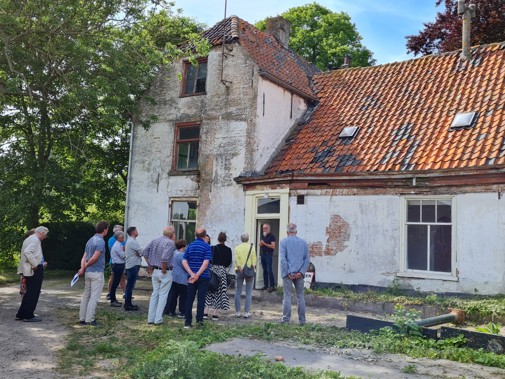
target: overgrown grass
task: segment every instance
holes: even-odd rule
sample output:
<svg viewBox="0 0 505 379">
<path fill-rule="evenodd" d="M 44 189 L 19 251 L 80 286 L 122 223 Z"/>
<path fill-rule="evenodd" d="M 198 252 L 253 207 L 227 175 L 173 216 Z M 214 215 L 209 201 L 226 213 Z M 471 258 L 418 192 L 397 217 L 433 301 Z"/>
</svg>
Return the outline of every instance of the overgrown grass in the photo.
<svg viewBox="0 0 505 379">
<path fill-rule="evenodd" d="M 386 289 L 385 291 L 378 291 L 356 292 L 349 289 L 344 285 L 340 285 L 334 288 L 326 289 L 307 290 L 307 293 L 319 296 L 323 296 L 341 298 L 345 303 L 350 304 L 354 302 L 385 302 L 410 306 L 418 306 L 429 305 L 445 310 L 449 308 L 456 308 L 465 311 L 467 320 L 475 322 L 498 321 L 505 320 L 505 295 L 487 296 L 482 295 L 462 296 L 443 296 L 435 294 L 429 294 L 418 292 L 412 294 L 408 294 L 400 289 L 395 287 Z"/>
<path fill-rule="evenodd" d="M 75 324 L 75 310 L 60 310 L 60 316 L 68 320 L 72 331 L 66 347 L 61 353 L 60 367 L 66 375 L 95 375 L 100 374 L 117 378 L 220 378 L 287 378 L 295 375 L 302 378 L 343 378 L 339 372 L 311 372 L 268 361 L 264 357 L 224 356 L 201 349 L 212 343 L 225 341 L 236 337 L 276 342 L 283 341 L 297 346 L 308 344 L 320 349 L 337 348 L 354 348 L 371 350 L 377 353 L 388 353 L 405 354 L 412 357 L 424 357 L 432 359 L 447 359 L 455 361 L 505 368 L 505 356 L 467 348 L 463 337 L 437 341 L 414 336 L 403 336 L 386 329 L 370 334 L 349 331 L 337 327 L 308 324 L 303 327 L 268 323 L 254 323 L 241 325 L 207 322 L 204 327 L 196 327 L 189 330 L 184 329 L 181 320 L 168 319 L 163 326 L 150 326 L 146 324 L 145 316 L 101 310 L 97 316 L 101 322 L 99 327 L 93 328 Z"/>
</svg>

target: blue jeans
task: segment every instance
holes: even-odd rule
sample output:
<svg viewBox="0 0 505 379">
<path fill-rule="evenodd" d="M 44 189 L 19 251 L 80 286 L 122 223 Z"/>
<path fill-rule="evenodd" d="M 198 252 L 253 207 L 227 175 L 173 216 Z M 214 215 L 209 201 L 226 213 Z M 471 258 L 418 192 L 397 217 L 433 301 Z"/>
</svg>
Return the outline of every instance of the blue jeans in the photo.
<svg viewBox="0 0 505 379">
<path fill-rule="evenodd" d="M 127 278 L 127 282 L 125 290 L 125 302 L 124 307 L 126 308 L 133 305 L 131 301 L 133 292 L 140 268 L 140 265 L 136 265 L 138 266 L 134 266 L 131 268 L 126 270 Z"/>
<path fill-rule="evenodd" d="M 304 284 L 304 275 L 299 279 L 291 280 L 287 276 L 283 278 L 283 322 L 289 322 L 291 317 L 291 299 L 292 285 L 294 285 L 296 294 L 297 302 L 298 314 L 298 318 L 300 325 L 304 325 L 306 320 L 305 317 L 304 285 Z"/>
<path fill-rule="evenodd" d="M 195 297 L 197 292 L 197 305 L 196 322 L 203 322 L 203 318 L 205 305 L 205 300 L 209 283 L 210 278 L 200 278 L 194 283 L 188 283 L 188 290 L 186 302 L 185 315 L 185 325 L 192 325 L 192 310 Z"/>
<path fill-rule="evenodd" d="M 261 263 L 263 271 L 264 287 L 275 287 L 275 282 L 272 265 L 273 263 L 273 256 L 272 252 L 267 254 L 261 254 Z"/>
<path fill-rule="evenodd" d="M 246 285 L 245 304 L 244 313 L 248 313 L 250 310 L 252 299 L 252 289 L 254 281 L 254 277 L 252 278 L 244 278 L 238 270 L 236 273 L 236 281 L 235 304 L 236 313 L 240 313 L 241 309 L 241 298 L 243 283 L 245 279 Z"/>
<path fill-rule="evenodd" d="M 113 264 L 112 266 L 112 270 L 113 274 L 114 274 L 110 292 L 110 301 L 111 303 L 117 301 L 116 295 L 116 291 L 119 284 L 124 271 L 125 265 L 124 263 L 120 264 Z"/>
</svg>

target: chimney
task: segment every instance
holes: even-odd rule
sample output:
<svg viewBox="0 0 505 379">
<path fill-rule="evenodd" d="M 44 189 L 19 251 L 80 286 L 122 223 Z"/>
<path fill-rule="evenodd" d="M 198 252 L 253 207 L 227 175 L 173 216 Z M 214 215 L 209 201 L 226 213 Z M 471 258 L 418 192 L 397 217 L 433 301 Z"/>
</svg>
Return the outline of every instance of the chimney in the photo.
<svg viewBox="0 0 505 379">
<path fill-rule="evenodd" d="M 266 19 L 266 32 L 275 37 L 276 39 L 283 47 L 288 48 L 290 35 L 290 23 L 282 17 L 278 15 L 278 17 Z"/>
<path fill-rule="evenodd" d="M 351 64 L 351 55 L 349 54 L 345 54 L 344 57 L 344 61 L 341 67 L 342 68 L 349 68 Z"/>
<path fill-rule="evenodd" d="M 475 9 L 475 4 L 471 4 L 466 6 L 464 0 L 458 0 L 458 15 L 462 16 L 462 51 L 460 59 L 463 61 L 470 60 L 471 58 L 471 19 L 475 17 L 476 14 Z"/>
</svg>

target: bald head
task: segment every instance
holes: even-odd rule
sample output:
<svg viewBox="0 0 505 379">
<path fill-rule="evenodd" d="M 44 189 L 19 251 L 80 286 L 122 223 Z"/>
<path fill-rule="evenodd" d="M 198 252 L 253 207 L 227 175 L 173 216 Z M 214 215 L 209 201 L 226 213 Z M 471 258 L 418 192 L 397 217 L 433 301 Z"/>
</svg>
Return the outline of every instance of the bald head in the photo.
<svg viewBox="0 0 505 379">
<path fill-rule="evenodd" d="M 163 235 L 169 237 L 167 238 L 172 238 L 175 234 L 175 228 L 172 226 L 168 226 L 163 229 Z"/>
<path fill-rule="evenodd" d="M 204 229 L 206 228 L 198 228 L 195 233 L 195 235 L 197 238 L 201 238 L 203 239 L 207 234 L 206 230 Z"/>
</svg>

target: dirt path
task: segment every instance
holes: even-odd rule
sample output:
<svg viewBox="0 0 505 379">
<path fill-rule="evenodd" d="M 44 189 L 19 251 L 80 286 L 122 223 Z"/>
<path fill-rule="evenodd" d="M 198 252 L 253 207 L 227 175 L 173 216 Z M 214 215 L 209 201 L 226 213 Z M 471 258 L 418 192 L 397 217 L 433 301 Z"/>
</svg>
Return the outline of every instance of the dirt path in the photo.
<svg viewBox="0 0 505 379">
<path fill-rule="evenodd" d="M 82 279 L 71 289 L 69 285 L 70 277 L 68 281 L 45 280 L 36 313 L 44 320 L 39 323 L 27 323 L 13 320 L 20 301 L 17 286 L 0 287 L 0 378 L 20 379 L 29 378 L 49 379 L 66 377 L 58 373 L 57 351 L 65 347 L 65 342 L 68 331 L 62 322 L 58 320 L 53 311 L 59 307 L 75 307 L 76 323 L 78 318 L 78 309 L 83 286 Z M 310 368 L 330 369 L 340 371 L 345 375 L 352 375 L 360 377 L 379 378 L 386 376 L 390 379 L 401 378 L 505 378 L 505 370 L 475 365 L 458 364 L 454 362 L 423 359 L 415 359 L 397 355 L 376 355 L 368 351 L 345 349 L 333 349 L 317 350 L 310 346 L 300 347 L 280 343 L 274 344 L 250 340 L 240 340 L 208 346 L 210 350 L 215 350 L 229 354 L 242 354 L 246 351 L 263 354 L 273 360 L 275 355 L 285 355 L 285 364 Z M 255 291 L 251 320 L 236 319 L 232 310 L 220 316 L 219 323 L 276 322 L 281 319 L 281 304 L 279 299 L 268 295 L 267 300 L 278 299 L 277 304 L 270 301 L 261 301 L 260 291 Z M 341 327 L 345 326 L 346 313 L 331 309 L 310 307 L 307 312 L 307 322 Z M 150 282 L 142 279 L 135 294 L 135 303 L 139 304 L 143 313 L 147 310 Z M 408 365 L 415 366 L 417 374 L 406 374 L 402 371 Z M 107 307 L 104 296 L 98 307 Z"/>
</svg>

